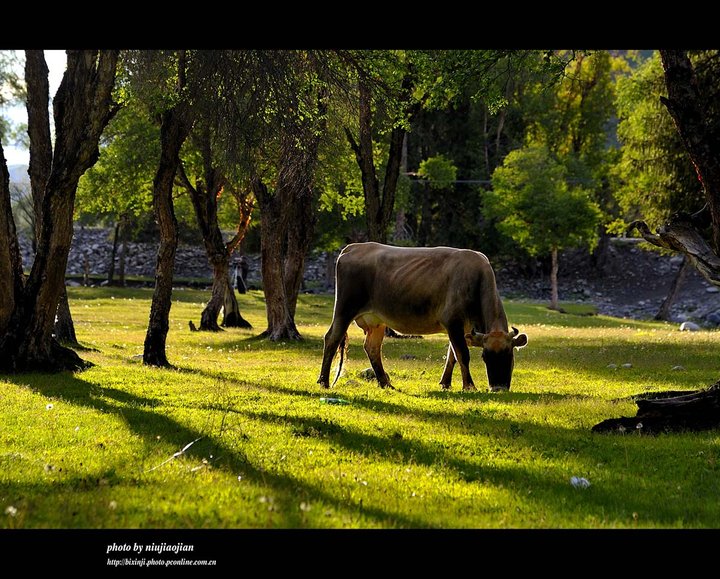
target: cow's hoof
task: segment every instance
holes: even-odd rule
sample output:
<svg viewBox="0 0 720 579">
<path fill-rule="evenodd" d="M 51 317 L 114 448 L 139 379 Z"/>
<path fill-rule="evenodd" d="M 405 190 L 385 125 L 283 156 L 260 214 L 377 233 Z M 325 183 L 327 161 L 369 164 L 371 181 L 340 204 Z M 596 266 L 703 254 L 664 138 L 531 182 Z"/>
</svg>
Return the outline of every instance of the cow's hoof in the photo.
<svg viewBox="0 0 720 579">
<path fill-rule="evenodd" d="M 473 385 L 475 384 L 471 384 L 467 385 L 464 385 L 463 387 L 463 391 L 469 392 L 473 391 L 477 391 L 477 388 Z"/>
<path fill-rule="evenodd" d="M 388 389 L 395 390 L 397 389 L 390 383 L 389 382 L 385 383 L 380 383 L 380 387 L 384 389 Z"/>
<path fill-rule="evenodd" d="M 499 386 L 490 386 L 489 389 L 490 392 L 505 392 L 509 391 L 509 387 Z"/>
<path fill-rule="evenodd" d="M 451 389 L 451 385 L 450 384 L 446 384 L 440 383 L 441 390 L 445 391 L 449 391 Z"/>
<path fill-rule="evenodd" d="M 330 387 L 329 381 L 326 381 L 321 379 L 316 382 L 325 389 L 329 389 Z"/>
</svg>

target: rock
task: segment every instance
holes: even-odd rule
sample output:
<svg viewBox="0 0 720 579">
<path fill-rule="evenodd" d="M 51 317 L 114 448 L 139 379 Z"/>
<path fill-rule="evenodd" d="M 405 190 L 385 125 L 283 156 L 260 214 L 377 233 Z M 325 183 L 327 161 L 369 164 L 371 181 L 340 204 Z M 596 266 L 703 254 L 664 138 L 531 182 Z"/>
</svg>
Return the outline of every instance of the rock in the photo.
<svg viewBox="0 0 720 579">
<path fill-rule="evenodd" d="M 621 365 L 623 366 L 621 367 L 626 368 L 631 368 L 634 366 L 630 363 L 626 363 Z"/>
<path fill-rule="evenodd" d="M 681 365 L 676 365 L 671 368 L 671 371 L 683 371 L 686 369 Z"/>
<path fill-rule="evenodd" d="M 70 280 L 66 281 L 66 286 L 73 287 L 80 287 L 82 284 L 79 282 L 75 280 Z"/>
<path fill-rule="evenodd" d="M 700 326 L 695 323 L 687 321 L 681 324 L 679 329 L 681 330 L 679 331 L 698 331 L 701 329 Z"/>
<path fill-rule="evenodd" d="M 375 378 L 375 373 L 371 366 L 370 368 L 365 369 L 358 372 L 358 376 L 363 379 L 368 380 L 374 380 Z"/>
<path fill-rule="evenodd" d="M 612 364 L 608 364 L 607 368 L 610 369 L 616 369 L 619 367 L 615 364 L 611 363 Z"/>
<path fill-rule="evenodd" d="M 720 312 L 714 312 L 710 314 L 706 317 L 707 321 L 717 326 L 720 325 Z"/>
<path fill-rule="evenodd" d="M 706 288 L 706 292 L 709 293 L 716 293 L 720 292 L 720 288 L 719 288 L 716 286 L 711 286 Z"/>
</svg>

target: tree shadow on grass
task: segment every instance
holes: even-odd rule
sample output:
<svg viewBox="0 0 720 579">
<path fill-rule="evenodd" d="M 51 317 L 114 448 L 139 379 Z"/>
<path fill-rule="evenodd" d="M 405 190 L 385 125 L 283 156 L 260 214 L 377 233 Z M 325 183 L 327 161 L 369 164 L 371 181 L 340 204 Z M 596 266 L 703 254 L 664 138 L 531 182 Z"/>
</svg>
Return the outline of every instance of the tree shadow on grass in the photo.
<svg viewBox="0 0 720 579">
<path fill-rule="evenodd" d="M 242 473 L 245 479 L 258 485 L 270 487 L 277 495 L 277 503 L 284 518 L 283 526 L 287 528 L 299 528 L 303 526 L 301 513 L 297 512 L 297 497 L 303 495 L 343 510 L 371 518 L 380 524 L 414 528 L 428 527 L 421 518 L 408 517 L 377 508 L 354 504 L 347 504 L 331 493 L 316 485 L 309 484 L 295 477 L 268 472 L 253 465 L 241 450 L 233 449 L 222 441 L 222 432 L 214 434 L 186 426 L 176 420 L 157 411 L 163 405 L 156 399 L 136 395 L 117 389 L 85 381 L 74 375 L 64 375 L 60 380 L 56 375 L 36 374 L 25 374 L 20 377 L 10 376 L 4 378 L 9 382 L 28 387 L 44 396 L 60 399 L 71 404 L 120 417 L 132 432 L 142 437 L 147 445 L 161 435 L 163 440 L 177 450 L 185 448 L 184 456 L 200 461 L 207 458 L 209 451 L 220 458 L 213 466 L 233 474 Z M 204 442 L 187 447 L 189 443 L 198 439 Z"/>
<path fill-rule="evenodd" d="M 666 458 L 666 449 L 655 439 L 625 439 L 625 462 L 605 469 L 604 482 L 593 484 L 587 489 L 578 489 L 571 484 L 570 477 L 561 475 L 562 467 L 554 469 L 528 468 L 519 457 L 515 462 L 504 460 L 502 466 L 482 464 L 482 459 L 461 456 L 454 447 L 441 442 L 427 443 L 405 437 L 398 432 L 376 435 L 343 426 L 331 419 L 299 416 L 283 416 L 269 412 L 244 411 L 248 417 L 290 428 L 295 437 L 317 437 L 371 460 L 384 459 L 398 463 L 448 469 L 466 483 L 510 489 L 524 505 L 532 516 L 532 508 L 550 513 L 557 519 L 562 519 L 561 513 L 574 514 L 577 521 L 592 517 L 612 527 L 624 522 L 628 526 L 636 525 L 632 513 L 641 513 L 643 526 L 674 526 L 689 515 L 688 508 L 682 500 L 664 500 L 662 512 L 658 514 L 658 500 L 666 490 L 666 481 L 650 482 L 643 472 L 643 466 Z M 581 463 L 578 474 L 583 475 L 586 470 L 597 469 L 598 457 L 608 454 L 607 447 L 618 445 L 617 438 L 555 427 L 534 425 L 524 428 L 513 420 L 491 418 L 493 426 L 490 432 L 496 437 L 496 446 L 507 450 L 508 455 L 522 456 L 530 449 L 556 455 L 562 465 L 570 454 Z M 713 499 L 715 491 L 707 489 L 708 511 L 691 513 L 706 526 L 715 527 L 720 517 L 720 507 Z M 418 419 L 428 419 L 424 412 Z"/>
</svg>

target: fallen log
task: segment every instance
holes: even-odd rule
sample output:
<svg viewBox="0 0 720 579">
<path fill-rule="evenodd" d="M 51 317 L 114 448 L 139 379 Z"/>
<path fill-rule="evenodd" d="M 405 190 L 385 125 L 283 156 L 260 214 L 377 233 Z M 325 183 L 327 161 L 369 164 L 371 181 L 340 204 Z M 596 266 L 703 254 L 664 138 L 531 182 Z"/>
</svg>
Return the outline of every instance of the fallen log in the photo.
<svg viewBox="0 0 720 579">
<path fill-rule="evenodd" d="M 709 430 L 720 427 L 720 380 L 707 389 L 688 392 L 679 395 L 675 392 L 650 394 L 636 400 L 638 410 L 635 417 L 623 417 L 605 420 L 592 427 L 592 432 L 657 434 L 670 432 L 699 431 Z"/>
</svg>

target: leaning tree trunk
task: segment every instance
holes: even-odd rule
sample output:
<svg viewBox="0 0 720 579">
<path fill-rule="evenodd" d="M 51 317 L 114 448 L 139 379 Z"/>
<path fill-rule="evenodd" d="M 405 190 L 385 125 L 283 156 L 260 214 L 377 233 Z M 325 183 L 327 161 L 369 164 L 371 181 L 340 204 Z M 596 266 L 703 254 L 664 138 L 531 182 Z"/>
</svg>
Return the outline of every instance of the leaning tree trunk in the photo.
<svg viewBox="0 0 720 579">
<path fill-rule="evenodd" d="M 58 302 L 63 288 L 68 255 L 73 232 L 72 225 L 74 203 L 78 182 L 83 173 L 94 164 L 99 155 L 98 144 L 102 131 L 114 114 L 111 91 L 114 83 L 118 51 L 68 51 L 67 68 L 53 103 L 56 133 L 52 167 L 44 187 L 38 248 L 30 274 L 4 328 L 0 328 L 0 371 L 80 369 L 86 365 L 73 351 L 61 346 L 52 336 Z M 7 296 L 1 295 L 0 302 L 5 303 Z M 7 236 L 11 229 L 5 223 Z"/>
<path fill-rule="evenodd" d="M 683 282 L 690 267 L 690 263 L 687 257 L 683 257 L 681 265 L 673 279 L 667 295 L 663 301 L 658 311 L 654 317 L 655 320 L 659 320 L 670 321 L 670 309 L 676 300 L 681 288 Z"/>
<path fill-rule="evenodd" d="M 188 135 L 190 128 L 186 107 L 182 103 L 163 113 L 160 132 L 161 147 L 160 160 L 153 184 L 153 201 L 156 219 L 160 230 L 160 243 L 156 260 L 155 287 L 152 301 L 148 328 L 144 344 L 143 364 L 155 366 L 170 366 L 166 354 L 166 340 L 169 329 L 169 314 L 171 307 L 172 285 L 178 236 L 172 197 L 174 179 L 180 163 L 179 155 L 181 147 Z"/>
</svg>

